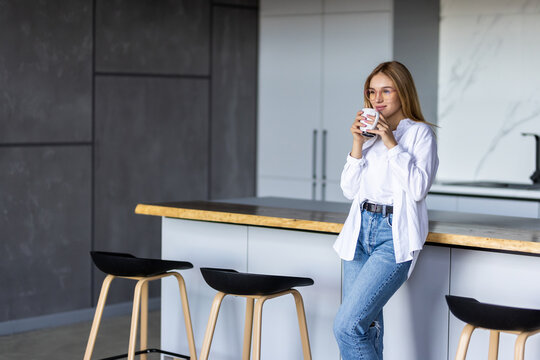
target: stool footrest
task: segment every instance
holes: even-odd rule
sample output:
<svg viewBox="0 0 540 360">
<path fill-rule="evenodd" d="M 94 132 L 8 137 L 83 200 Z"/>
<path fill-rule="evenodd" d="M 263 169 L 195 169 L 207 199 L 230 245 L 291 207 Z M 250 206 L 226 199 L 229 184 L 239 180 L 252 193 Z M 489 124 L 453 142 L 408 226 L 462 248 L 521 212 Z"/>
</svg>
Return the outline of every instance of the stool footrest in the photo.
<svg viewBox="0 0 540 360">
<path fill-rule="evenodd" d="M 190 359 L 190 357 L 188 356 L 167 351 L 154 348 L 153 348 L 142 350 L 135 352 L 136 357 L 138 355 L 150 353 L 158 353 L 184 359 Z M 113 360 L 127 358 L 129 354 L 125 353 L 127 354 L 117 355 L 101 359 L 102 360 Z"/>
</svg>

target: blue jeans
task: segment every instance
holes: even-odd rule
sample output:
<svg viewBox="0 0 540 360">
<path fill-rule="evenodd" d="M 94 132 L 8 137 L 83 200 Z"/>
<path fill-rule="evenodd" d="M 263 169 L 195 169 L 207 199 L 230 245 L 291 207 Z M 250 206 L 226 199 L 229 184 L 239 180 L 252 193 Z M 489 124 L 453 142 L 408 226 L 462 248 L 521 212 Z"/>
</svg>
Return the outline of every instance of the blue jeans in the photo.
<svg viewBox="0 0 540 360">
<path fill-rule="evenodd" d="M 392 296 L 406 280 L 411 261 L 396 264 L 392 236 L 392 214 L 384 216 L 380 213 L 373 213 L 362 209 L 362 224 L 353 261 L 343 261 L 343 299 L 334 322 L 334 332 L 343 360 L 379 360 L 383 359 L 383 307 Z"/>
</svg>

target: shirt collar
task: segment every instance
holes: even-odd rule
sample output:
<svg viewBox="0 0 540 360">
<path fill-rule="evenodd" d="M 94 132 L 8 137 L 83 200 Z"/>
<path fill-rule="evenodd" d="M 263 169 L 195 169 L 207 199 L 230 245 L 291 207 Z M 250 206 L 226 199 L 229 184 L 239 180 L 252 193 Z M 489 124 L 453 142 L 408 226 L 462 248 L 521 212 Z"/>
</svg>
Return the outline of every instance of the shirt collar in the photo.
<svg viewBox="0 0 540 360">
<path fill-rule="evenodd" d="M 398 134 L 401 134 L 406 131 L 409 127 L 415 123 L 416 122 L 408 118 L 404 118 L 406 119 L 402 119 L 398 124 L 398 125 L 394 131 Z"/>
</svg>

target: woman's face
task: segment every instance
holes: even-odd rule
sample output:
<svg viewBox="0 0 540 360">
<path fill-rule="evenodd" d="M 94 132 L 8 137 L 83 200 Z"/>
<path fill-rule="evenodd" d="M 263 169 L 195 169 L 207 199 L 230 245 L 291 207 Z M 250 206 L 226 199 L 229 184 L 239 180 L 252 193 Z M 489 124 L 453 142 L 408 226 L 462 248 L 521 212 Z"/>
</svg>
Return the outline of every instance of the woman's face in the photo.
<svg viewBox="0 0 540 360">
<path fill-rule="evenodd" d="M 393 82 L 388 76 L 382 73 L 378 73 L 372 77 L 367 94 L 373 108 L 380 112 L 389 123 L 393 120 L 401 120 L 403 117 L 401 103 L 397 91 Z"/>
</svg>

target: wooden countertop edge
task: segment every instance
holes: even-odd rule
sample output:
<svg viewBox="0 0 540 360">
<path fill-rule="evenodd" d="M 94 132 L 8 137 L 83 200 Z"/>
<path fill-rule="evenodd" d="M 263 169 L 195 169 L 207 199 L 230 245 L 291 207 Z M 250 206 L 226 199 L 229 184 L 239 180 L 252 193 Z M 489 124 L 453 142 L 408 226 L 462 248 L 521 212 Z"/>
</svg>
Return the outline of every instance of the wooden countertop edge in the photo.
<svg viewBox="0 0 540 360">
<path fill-rule="evenodd" d="M 478 248 L 483 249 L 516 252 L 528 254 L 540 254 L 540 243 L 518 240 L 504 239 L 466 235 L 439 233 L 430 232 L 427 239 L 427 243 L 468 247 Z"/>
<path fill-rule="evenodd" d="M 167 207 L 165 206 L 138 204 L 135 210 L 136 214 L 159 216 L 184 219 L 217 222 L 261 226 L 289 229 L 316 231 L 339 234 L 344 224 L 339 223 L 334 223 L 265 216 L 202 210 Z M 427 239 L 427 243 L 445 245 L 469 247 L 491 250 L 509 251 L 530 254 L 540 254 L 540 243 L 517 240 L 503 239 L 465 235 L 430 232 Z"/>
<path fill-rule="evenodd" d="M 185 219 L 217 222 L 263 226 L 290 229 L 316 231 L 334 233 L 338 234 L 344 225 L 340 223 L 334 223 L 295 219 L 245 214 L 232 213 L 203 210 L 176 208 L 154 205 L 149 205 L 139 204 L 136 208 L 135 213 L 139 214 L 161 216 Z"/>
</svg>

